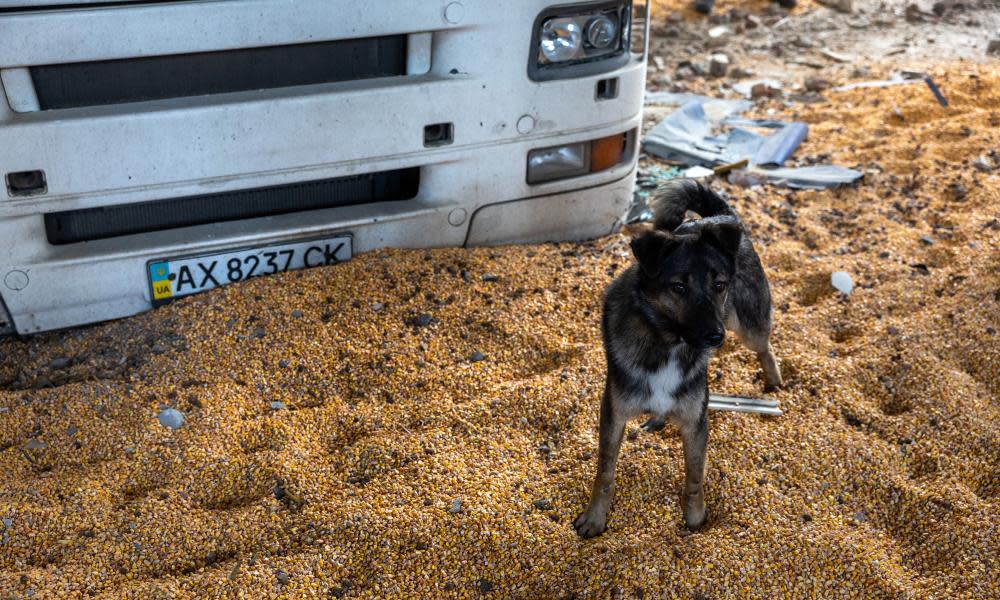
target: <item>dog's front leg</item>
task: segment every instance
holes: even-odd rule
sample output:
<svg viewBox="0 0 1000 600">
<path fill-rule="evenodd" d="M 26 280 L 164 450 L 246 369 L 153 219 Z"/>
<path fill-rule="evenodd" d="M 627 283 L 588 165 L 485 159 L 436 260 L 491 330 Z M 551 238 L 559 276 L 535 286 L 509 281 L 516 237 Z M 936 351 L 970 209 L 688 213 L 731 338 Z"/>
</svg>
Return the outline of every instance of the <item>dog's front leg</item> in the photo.
<svg viewBox="0 0 1000 600">
<path fill-rule="evenodd" d="M 708 434 L 707 405 L 702 408 L 700 416 L 692 422 L 682 422 L 680 427 L 683 443 L 685 466 L 685 480 L 682 503 L 686 526 L 693 531 L 698 529 L 706 522 L 707 513 L 704 494 L 704 482 Z"/>
<path fill-rule="evenodd" d="M 574 522 L 575 531 L 583 538 L 590 538 L 602 534 L 607 529 L 607 517 L 614 494 L 615 486 L 614 475 L 626 421 L 619 399 L 609 383 L 606 387 L 602 401 L 600 414 L 598 467 L 588 507 Z"/>
</svg>

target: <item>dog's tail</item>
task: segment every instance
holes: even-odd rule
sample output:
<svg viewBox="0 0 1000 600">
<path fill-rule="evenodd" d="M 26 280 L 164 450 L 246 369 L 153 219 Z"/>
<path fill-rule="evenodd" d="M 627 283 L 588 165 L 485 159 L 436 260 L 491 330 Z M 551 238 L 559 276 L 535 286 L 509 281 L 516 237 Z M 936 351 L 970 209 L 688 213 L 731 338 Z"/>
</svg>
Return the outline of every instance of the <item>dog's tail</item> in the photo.
<svg viewBox="0 0 1000 600">
<path fill-rule="evenodd" d="M 689 210 L 699 214 L 703 218 L 722 216 L 731 217 L 739 221 L 738 217 L 725 200 L 709 188 L 696 181 L 686 180 L 670 184 L 660 190 L 650 204 L 653 215 L 654 228 L 663 231 L 673 232 L 684 221 L 685 213 Z"/>
</svg>

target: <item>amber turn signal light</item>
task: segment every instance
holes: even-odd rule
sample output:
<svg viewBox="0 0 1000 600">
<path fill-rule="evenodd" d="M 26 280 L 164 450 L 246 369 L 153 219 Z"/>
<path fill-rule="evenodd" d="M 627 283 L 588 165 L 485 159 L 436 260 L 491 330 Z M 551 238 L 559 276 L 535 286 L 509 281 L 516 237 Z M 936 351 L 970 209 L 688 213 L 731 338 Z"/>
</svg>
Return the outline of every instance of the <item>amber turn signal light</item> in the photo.
<svg viewBox="0 0 1000 600">
<path fill-rule="evenodd" d="M 602 171 L 619 164 L 622 160 L 625 150 L 626 137 L 624 133 L 597 139 L 592 141 L 591 146 L 591 158 L 590 171 L 595 172 Z"/>
</svg>

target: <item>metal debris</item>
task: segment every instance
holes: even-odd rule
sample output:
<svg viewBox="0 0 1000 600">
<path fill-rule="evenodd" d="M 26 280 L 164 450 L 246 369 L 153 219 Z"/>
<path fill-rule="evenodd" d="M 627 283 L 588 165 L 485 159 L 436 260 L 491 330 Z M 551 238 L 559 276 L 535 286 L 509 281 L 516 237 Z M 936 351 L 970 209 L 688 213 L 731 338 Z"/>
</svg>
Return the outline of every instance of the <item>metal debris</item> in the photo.
<svg viewBox="0 0 1000 600">
<path fill-rule="evenodd" d="M 710 168 L 746 160 L 751 173 L 773 183 L 797 189 L 823 189 L 853 182 L 862 177 L 862 172 L 832 165 L 824 165 L 795 168 L 762 168 L 782 165 L 808 135 L 808 128 L 804 123 L 796 122 L 746 120 L 736 116 L 743 110 L 740 105 L 730 103 L 719 120 L 709 118 L 701 98 L 696 97 L 665 118 L 648 132 L 643 142 L 646 151 L 660 158 L 692 167 Z M 746 127 L 778 129 L 768 137 L 752 131 Z M 705 171 L 688 169 L 684 176 L 699 177 L 709 175 Z M 730 126 L 726 134 L 712 134 L 719 126 Z"/>
<path fill-rule="evenodd" d="M 708 406 L 709 410 L 753 413 L 766 415 L 779 416 L 783 414 L 776 400 L 768 398 L 758 398 L 734 395 L 714 394 L 710 394 Z"/>
<path fill-rule="evenodd" d="M 940 105 L 944 107 L 949 106 L 949 102 L 929 75 L 922 73 L 905 72 L 894 74 L 891 79 L 874 81 L 857 82 L 832 88 L 830 92 L 839 92 L 865 88 L 880 88 L 901 85 L 906 85 L 923 82 L 930 90 Z"/>
</svg>

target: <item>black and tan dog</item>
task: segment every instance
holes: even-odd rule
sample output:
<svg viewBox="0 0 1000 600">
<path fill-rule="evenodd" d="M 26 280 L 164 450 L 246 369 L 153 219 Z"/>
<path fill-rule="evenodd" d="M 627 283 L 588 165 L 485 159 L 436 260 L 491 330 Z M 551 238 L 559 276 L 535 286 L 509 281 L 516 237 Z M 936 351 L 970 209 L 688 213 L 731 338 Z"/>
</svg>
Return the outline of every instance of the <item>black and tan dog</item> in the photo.
<svg viewBox="0 0 1000 600">
<path fill-rule="evenodd" d="M 588 539 L 606 530 L 607 516 L 615 490 L 614 473 L 626 421 L 644 413 L 653 416 L 643 427 L 648 430 L 661 429 L 668 418 L 678 424 L 682 436 L 686 471 L 682 502 L 686 525 L 693 530 L 704 524 L 707 514 L 703 489 L 708 432 L 707 409 L 707 365 L 713 350 L 723 344 L 726 327 L 734 332 L 759 356 L 769 388 L 782 385 L 779 367 L 768 341 L 771 329 L 771 299 L 768 283 L 757 255 L 734 212 L 722 198 L 699 183 L 687 182 L 670 187 L 653 202 L 654 220 L 652 226 L 632 233 L 631 247 L 637 262 L 615 279 L 605 293 L 602 326 L 608 373 L 600 412 L 598 469 L 588 508 L 574 521 L 577 534 Z M 682 222 L 688 209 L 699 214 L 702 219 Z"/>
</svg>

